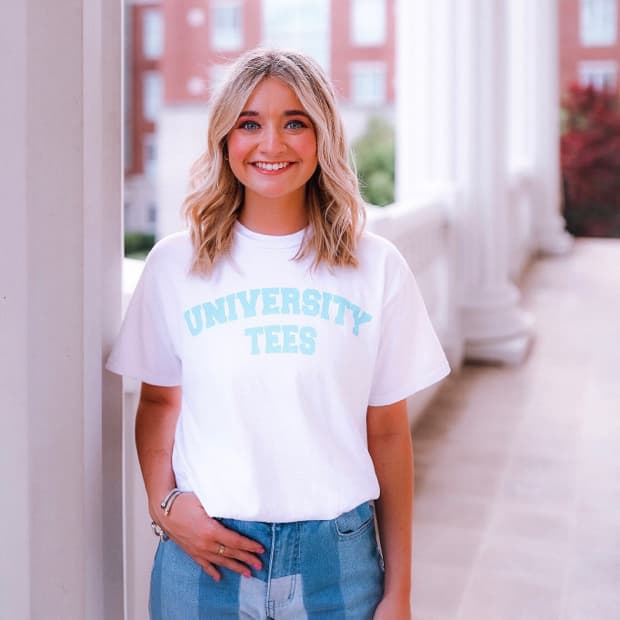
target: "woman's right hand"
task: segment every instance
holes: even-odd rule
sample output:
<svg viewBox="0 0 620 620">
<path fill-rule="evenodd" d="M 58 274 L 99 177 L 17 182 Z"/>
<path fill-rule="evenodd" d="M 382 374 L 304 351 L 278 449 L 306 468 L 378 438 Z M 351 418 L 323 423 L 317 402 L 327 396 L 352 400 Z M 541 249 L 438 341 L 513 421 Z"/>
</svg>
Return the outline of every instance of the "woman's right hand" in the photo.
<svg viewBox="0 0 620 620">
<path fill-rule="evenodd" d="M 165 517 L 159 506 L 153 511 L 157 516 L 156 520 L 163 528 L 167 535 L 191 557 L 217 582 L 221 578 L 216 566 L 228 568 L 247 577 L 251 575 L 248 565 L 260 571 L 262 564 L 256 554 L 264 553 L 264 548 L 257 542 L 227 528 L 208 515 L 194 493 L 185 492 L 178 496 L 169 514 Z"/>
</svg>

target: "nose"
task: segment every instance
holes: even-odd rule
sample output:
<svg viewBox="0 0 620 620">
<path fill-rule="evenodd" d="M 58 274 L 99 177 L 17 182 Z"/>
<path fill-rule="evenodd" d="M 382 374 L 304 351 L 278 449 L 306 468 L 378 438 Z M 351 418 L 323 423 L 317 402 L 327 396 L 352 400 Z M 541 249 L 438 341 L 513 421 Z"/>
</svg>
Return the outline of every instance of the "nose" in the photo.
<svg viewBox="0 0 620 620">
<path fill-rule="evenodd" d="M 270 125 L 264 128 L 260 147 L 263 152 L 273 155 L 284 151 L 286 147 L 284 143 L 284 137 L 278 127 Z"/>
</svg>

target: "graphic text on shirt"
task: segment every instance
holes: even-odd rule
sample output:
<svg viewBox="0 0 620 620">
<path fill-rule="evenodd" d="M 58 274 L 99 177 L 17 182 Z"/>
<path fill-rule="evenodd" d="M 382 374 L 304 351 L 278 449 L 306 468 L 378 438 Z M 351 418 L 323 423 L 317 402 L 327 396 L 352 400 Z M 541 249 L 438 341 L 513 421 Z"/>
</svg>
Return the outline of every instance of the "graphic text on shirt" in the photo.
<svg viewBox="0 0 620 620">
<path fill-rule="evenodd" d="M 258 316 L 273 315 L 291 315 L 316 317 L 350 329 L 353 336 L 358 336 L 362 325 L 371 321 L 373 317 L 357 305 L 340 295 L 311 288 L 302 289 L 287 287 L 272 287 L 241 290 L 188 308 L 184 313 L 185 322 L 191 335 L 196 336 L 217 325 Z M 255 355 L 266 353 L 299 353 L 309 355 L 315 353 L 317 332 L 313 326 L 285 325 L 271 325 L 246 328 L 244 334 L 250 338 L 250 354 Z"/>
</svg>

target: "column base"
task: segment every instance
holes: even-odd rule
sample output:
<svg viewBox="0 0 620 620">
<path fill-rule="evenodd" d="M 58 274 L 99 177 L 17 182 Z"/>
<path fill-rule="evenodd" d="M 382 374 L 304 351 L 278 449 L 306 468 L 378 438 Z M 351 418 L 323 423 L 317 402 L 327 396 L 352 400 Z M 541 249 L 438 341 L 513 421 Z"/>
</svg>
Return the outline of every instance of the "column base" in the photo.
<svg viewBox="0 0 620 620">
<path fill-rule="evenodd" d="M 539 253 L 545 256 L 557 256 L 566 254 L 572 249 L 574 241 L 573 237 L 565 230 L 565 223 L 564 218 L 558 213 L 547 227 L 540 227 L 536 232 L 536 247 Z"/>
<path fill-rule="evenodd" d="M 465 360 L 472 362 L 479 362 L 492 364 L 513 365 L 519 365 L 523 363 L 527 357 L 531 348 L 533 341 L 533 333 L 529 333 L 500 340 L 495 340 L 484 342 L 466 342 L 465 347 Z"/>
<path fill-rule="evenodd" d="M 462 308 L 464 335 L 464 353 L 466 361 L 515 365 L 521 363 L 526 359 L 533 340 L 535 319 L 533 315 L 518 307 L 519 297 L 518 289 L 509 284 L 496 299 L 481 296 L 477 304 L 470 303 Z"/>
</svg>

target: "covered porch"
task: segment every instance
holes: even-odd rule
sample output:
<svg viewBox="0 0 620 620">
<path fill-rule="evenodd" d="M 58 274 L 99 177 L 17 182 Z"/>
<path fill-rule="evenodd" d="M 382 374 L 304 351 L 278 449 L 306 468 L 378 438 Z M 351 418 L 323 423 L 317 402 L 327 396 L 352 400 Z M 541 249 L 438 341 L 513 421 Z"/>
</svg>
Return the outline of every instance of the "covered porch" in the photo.
<svg viewBox="0 0 620 620">
<path fill-rule="evenodd" d="M 492 603 L 496 591 L 513 597 L 511 584 L 480 592 L 480 574 L 507 557 L 513 562 L 506 570 L 519 573 L 525 547 L 491 536 L 493 524 L 512 523 L 536 500 L 545 518 L 576 525 L 606 520 L 593 507 L 586 520 L 581 501 L 615 511 L 615 485 L 596 493 L 593 479 L 617 465 L 611 450 L 614 364 L 612 288 L 602 286 L 603 260 L 618 263 L 614 244 L 578 244 L 572 253 L 560 214 L 558 157 L 557 0 L 427 0 L 415 3 L 399 1 L 398 204 L 379 211 L 369 207 L 369 227 L 395 241 L 415 272 L 456 375 L 449 382 L 410 402 L 418 459 L 418 501 L 415 617 L 484 618 L 475 606 L 482 596 Z M 103 0 L 61 0 L 51 10 L 44 0 L 26 0 L 6 6 L 0 28 L 10 53 L 0 56 L 0 74 L 9 79 L 11 95 L 2 100 L 2 184 L 5 190 L 0 222 L 3 256 L 0 266 L 0 388 L 4 448 L 0 453 L 5 540 L 0 569 L 3 609 L 7 617 L 106 620 L 143 620 L 146 566 L 153 542 L 133 458 L 131 437 L 134 391 L 102 368 L 122 315 L 121 5 Z M 601 549 L 598 524 L 582 537 L 594 566 L 602 567 L 598 585 L 575 558 L 561 579 L 558 611 L 572 595 L 570 578 L 598 587 L 610 582 L 618 557 Z M 550 583 L 532 584 L 533 575 L 555 571 L 543 560 L 529 562 L 530 577 L 522 580 L 546 601 Z M 578 458 L 591 445 L 587 468 L 555 464 Z M 504 545 L 519 547 L 514 555 L 501 552 Z M 507 366 L 470 366 L 466 362 L 503 364 Z M 559 517 L 554 503 L 567 503 Z M 588 303 L 575 301 L 582 290 Z"/>
<path fill-rule="evenodd" d="M 587 240 L 578 241 L 569 257 L 537 260 L 523 277 L 523 305 L 537 316 L 537 337 L 528 359 L 519 367 L 468 365 L 452 377 L 413 429 L 416 470 L 413 607 L 415 620 L 613 620 L 618 618 L 620 570 L 620 380 L 620 322 L 620 240 Z"/>
</svg>

